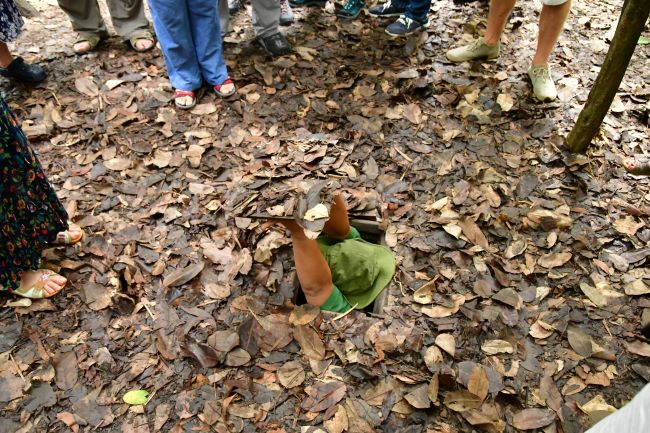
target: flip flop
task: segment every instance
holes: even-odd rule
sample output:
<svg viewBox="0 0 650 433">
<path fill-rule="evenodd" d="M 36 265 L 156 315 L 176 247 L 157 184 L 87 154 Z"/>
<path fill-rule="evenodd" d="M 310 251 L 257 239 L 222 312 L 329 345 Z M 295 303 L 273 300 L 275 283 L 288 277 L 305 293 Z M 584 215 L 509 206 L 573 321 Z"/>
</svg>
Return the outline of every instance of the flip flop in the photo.
<svg viewBox="0 0 650 433">
<path fill-rule="evenodd" d="M 64 277 L 50 270 L 40 270 L 35 272 L 41 272 L 41 275 L 35 283 L 30 287 L 25 289 L 21 288 L 14 290 L 13 294 L 23 297 L 33 299 L 42 299 L 51 297 L 61 292 L 65 286 L 65 282 L 61 287 L 62 288 L 51 294 L 47 294 L 45 287 L 48 280 L 54 277 Z"/>
<path fill-rule="evenodd" d="M 55 243 L 57 245 L 74 245 L 81 241 L 84 235 L 84 233 L 80 226 L 73 223 L 69 222 L 69 229 L 65 231 L 58 233 Z M 80 233 L 77 237 L 73 237 L 70 233 L 70 228 L 78 228 Z"/>
<path fill-rule="evenodd" d="M 152 33 L 147 31 L 143 31 L 129 38 L 129 42 L 133 50 L 137 52 L 142 53 L 150 50 L 154 48 L 156 44 L 155 42 L 155 38 Z M 137 42 L 140 40 L 146 40 L 151 42 L 151 44 L 148 48 L 141 49 L 137 47 Z"/>
<path fill-rule="evenodd" d="M 220 84 L 216 85 L 213 86 L 215 93 L 219 96 L 223 98 L 225 98 L 233 95 L 236 91 L 236 85 L 235 87 L 233 81 L 229 76 L 225 81 Z M 221 88 L 225 85 L 227 85 L 228 84 L 233 84 L 233 87 L 231 91 L 227 92 L 221 92 Z"/>
<path fill-rule="evenodd" d="M 78 55 L 82 55 L 90 52 L 95 51 L 98 46 L 105 38 L 99 35 L 95 34 L 79 34 L 73 45 L 73 49 L 74 53 Z M 74 45 L 84 42 L 86 42 L 89 44 L 90 48 L 86 50 L 75 50 Z"/>
</svg>

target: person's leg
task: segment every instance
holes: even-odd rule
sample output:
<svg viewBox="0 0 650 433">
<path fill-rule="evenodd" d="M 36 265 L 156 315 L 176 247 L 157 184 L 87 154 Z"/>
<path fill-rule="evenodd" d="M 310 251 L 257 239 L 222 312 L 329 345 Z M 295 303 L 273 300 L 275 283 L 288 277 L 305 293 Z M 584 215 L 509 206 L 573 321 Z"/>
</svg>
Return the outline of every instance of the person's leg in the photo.
<svg viewBox="0 0 650 433">
<path fill-rule="evenodd" d="M 532 61 L 532 66 L 538 66 L 547 64 L 550 55 L 558 40 L 570 11 L 571 5 L 571 0 L 569 0 L 561 4 L 556 5 L 544 4 L 540 17 L 539 24 L 539 29 L 537 45 L 537 49 Z"/>
<path fill-rule="evenodd" d="M 279 56 L 287 54 L 291 51 L 291 47 L 285 36 L 278 29 L 281 12 L 280 5 L 280 0 L 252 0 L 252 19 L 254 31 L 259 42 L 267 53 L 272 56 Z"/>
<path fill-rule="evenodd" d="M 201 70 L 196 55 L 190 24 L 187 0 L 148 0 L 155 30 L 164 56 L 172 86 L 176 89 L 191 91 L 200 88 L 202 84 Z"/>
<path fill-rule="evenodd" d="M 430 9 L 431 5 L 431 0 L 410 0 L 407 5 L 405 12 L 405 16 L 413 20 L 424 23 L 428 21 L 428 13 Z"/>
<path fill-rule="evenodd" d="M 322 234 L 339 239 L 345 239 L 350 233 L 351 228 L 348 216 L 347 205 L 343 197 L 338 194 L 334 196 L 334 202 L 330 210 L 330 216 L 323 229 Z"/>
<path fill-rule="evenodd" d="M 190 27 L 194 44 L 195 55 L 202 73 L 203 78 L 212 86 L 219 85 L 228 79 L 228 72 L 223 55 L 222 48 L 220 22 L 217 10 L 217 3 L 213 0 L 192 0 L 188 2 L 188 10 L 190 23 Z M 225 88 L 222 93 L 228 93 Z"/>
<path fill-rule="evenodd" d="M 280 6 L 280 0 L 252 0 L 252 21 L 255 34 L 258 38 L 261 38 L 269 36 L 279 32 Z"/>
<path fill-rule="evenodd" d="M 557 92 L 548 63 L 549 56 L 555 45 L 558 39 L 568 15 L 571 4 L 571 0 L 543 0 L 544 5 L 540 17 L 537 49 L 528 73 L 532 85 L 534 98 L 541 102 L 554 100 L 557 96 Z"/>
<path fill-rule="evenodd" d="M 30 64 L 26 62 L 20 57 L 14 58 L 10 52 L 6 43 L 0 41 L 0 76 L 2 76 L 27 83 L 34 84 L 41 82 L 47 77 L 46 71 L 40 66 L 36 64 Z"/>
<path fill-rule="evenodd" d="M 469 44 L 449 50 L 446 54 L 447 58 L 453 62 L 462 62 L 477 59 L 494 59 L 498 57 L 500 50 L 500 38 L 509 15 L 514 7 L 516 0 L 491 0 L 488 16 L 487 27 L 486 31 L 483 37 L 477 39 Z"/>
<path fill-rule="evenodd" d="M 494 45 L 498 44 L 502 33 L 509 15 L 515 5 L 516 0 L 491 0 L 490 5 L 487 24 L 487 28 L 483 40 L 488 45 Z"/>
<path fill-rule="evenodd" d="M 107 0 L 107 4 L 109 9 L 113 25 L 118 35 L 124 39 L 129 40 L 135 37 L 133 45 L 135 49 L 141 51 L 151 48 L 154 44 L 152 36 L 149 30 L 149 24 L 145 16 L 144 9 L 143 0 L 132 0 L 128 1 L 122 0 Z"/>
<path fill-rule="evenodd" d="M 0 67 L 5 68 L 11 64 L 14 59 L 10 52 L 6 43 L 2 42 L 0 42 Z"/>
<path fill-rule="evenodd" d="M 102 18 L 99 7 L 96 0 L 58 0 L 59 7 L 68 15 L 74 31 L 83 36 L 88 35 L 101 38 L 106 37 L 108 33 Z M 84 41 L 75 44 L 74 49 L 76 53 L 83 53 L 94 48 L 92 42 Z"/>
<path fill-rule="evenodd" d="M 316 241 L 305 236 L 304 231 L 294 220 L 278 221 L 289 229 L 292 235 L 293 252 L 297 276 L 308 303 L 315 306 L 321 306 L 328 300 L 334 289 L 330 268 L 321 251 Z"/>
</svg>

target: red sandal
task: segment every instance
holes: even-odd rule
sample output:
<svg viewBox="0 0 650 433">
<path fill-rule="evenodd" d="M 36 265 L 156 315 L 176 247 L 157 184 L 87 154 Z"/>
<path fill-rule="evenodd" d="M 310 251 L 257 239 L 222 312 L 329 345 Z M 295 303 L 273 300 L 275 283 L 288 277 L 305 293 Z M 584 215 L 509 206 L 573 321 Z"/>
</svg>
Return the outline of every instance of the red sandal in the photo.
<svg viewBox="0 0 650 433">
<path fill-rule="evenodd" d="M 218 85 L 214 85 L 214 90 L 217 95 L 223 98 L 225 98 L 233 95 L 236 91 L 236 85 L 235 87 L 233 81 L 229 76 L 225 81 Z M 233 86 L 232 90 L 226 93 L 222 92 L 221 93 L 221 89 L 224 85 L 228 85 L 226 84 L 233 84 Z"/>
<path fill-rule="evenodd" d="M 197 98 L 196 92 L 194 91 L 179 90 L 177 89 L 174 94 L 174 100 L 176 107 L 186 110 L 190 109 L 196 106 Z M 192 102 L 188 105 L 180 104 L 177 98 L 186 97 L 188 96 L 192 98 Z"/>
</svg>

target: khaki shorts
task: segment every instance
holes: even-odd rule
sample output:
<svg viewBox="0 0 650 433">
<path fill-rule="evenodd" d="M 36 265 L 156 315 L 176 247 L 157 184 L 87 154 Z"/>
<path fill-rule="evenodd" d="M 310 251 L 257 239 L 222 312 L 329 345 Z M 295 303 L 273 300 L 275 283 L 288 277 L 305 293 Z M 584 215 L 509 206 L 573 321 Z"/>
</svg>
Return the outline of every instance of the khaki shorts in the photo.
<svg viewBox="0 0 650 433">
<path fill-rule="evenodd" d="M 541 0 L 541 1 L 544 5 L 553 6 L 557 6 L 565 3 L 570 0 Z"/>
</svg>

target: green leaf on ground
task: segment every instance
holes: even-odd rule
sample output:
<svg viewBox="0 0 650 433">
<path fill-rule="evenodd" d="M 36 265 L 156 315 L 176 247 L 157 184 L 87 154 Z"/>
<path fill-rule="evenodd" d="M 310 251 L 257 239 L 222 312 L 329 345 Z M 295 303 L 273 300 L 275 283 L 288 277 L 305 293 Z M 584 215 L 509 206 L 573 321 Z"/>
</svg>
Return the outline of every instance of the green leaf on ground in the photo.
<svg viewBox="0 0 650 433">
<path fill-rule="evenodd" d="M 141 405 L 146 404 L 148 400 L 149 392 L 145 390 L 133 390 L 126 393 L 123 397 L 123 401 L 128 404 L 133 405 Z"/>
</svg>

